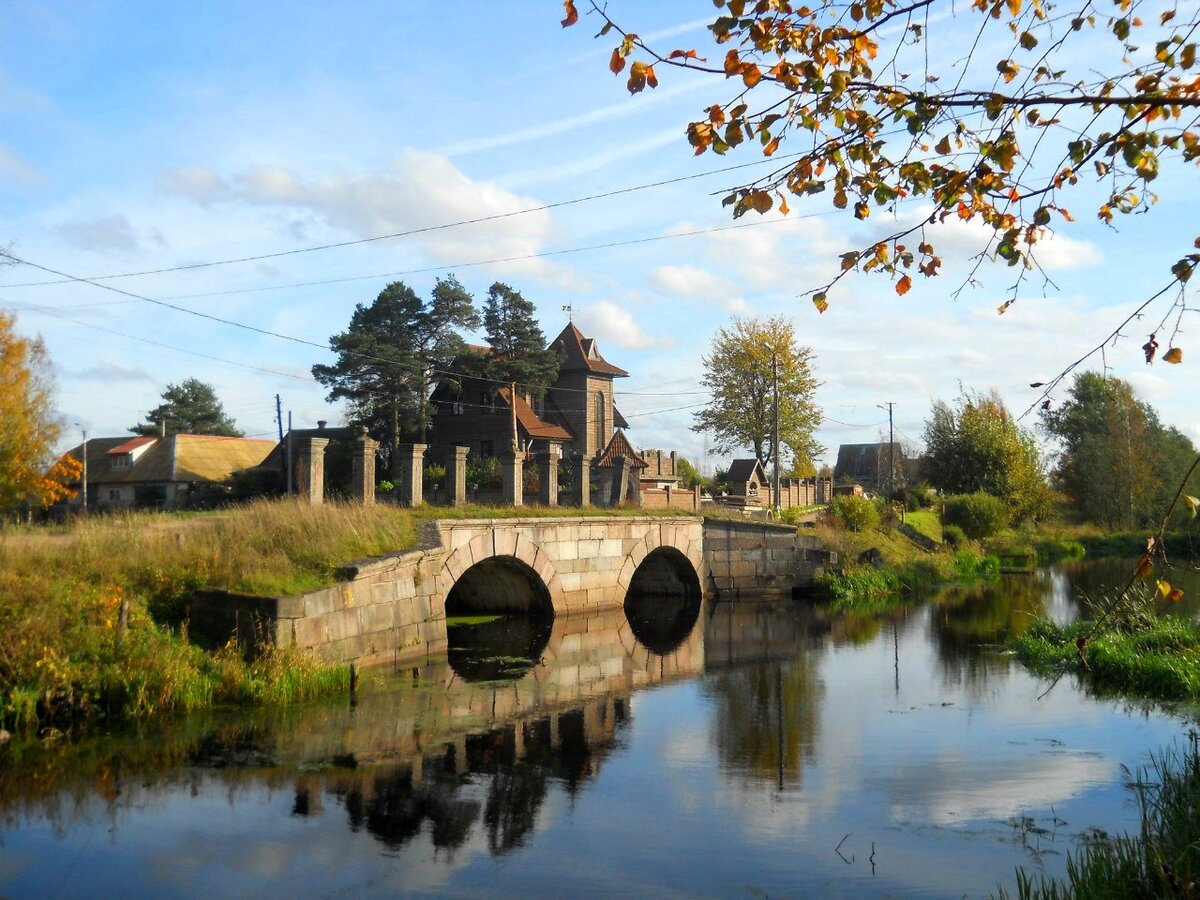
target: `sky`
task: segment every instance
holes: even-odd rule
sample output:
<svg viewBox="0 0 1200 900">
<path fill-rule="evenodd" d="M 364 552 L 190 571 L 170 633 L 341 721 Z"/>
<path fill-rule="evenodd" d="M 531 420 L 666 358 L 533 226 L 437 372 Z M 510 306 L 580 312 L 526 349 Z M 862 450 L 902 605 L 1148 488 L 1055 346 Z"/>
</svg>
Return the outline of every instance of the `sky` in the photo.
<svg viewBox="0 0 1200 900">
<path fill-rule="evenodd" d="M 1101 342 L 1139 302 L 1167 283 L 1170 264 L 1191 249 L 1199 189 L 1191 172 L 1164 172 L 1153 211 L 1106 228 L 1082 213 L 1041 246 L 1053 287 L 1034 289 L 999 317 L 1013 272 L 998 263 L 981 266 L 975 285 L 958 292 L 980 232 L 949 224 L 937 241 L 945 272 L 899 297 L 884 277 L 853 276 L 831 291 L 829 311 L 819 315 L 807 297 L 837 268 L 837 256 L 888 224 L 852 222 L 821 197 L 792 205 L 792 214 L 732 219 L 719 200 L 728 189 L 767 170 L 754 147 L 695 157 L 684 136 L 687 123 L 734 92 L 720 77 L 659 67 L 659 87 L 633 97 L 606 66 L 614 42 L 595 39 L 595 16 L 563 30 L 561 3 L 512 1 L 433 6 L 413 3 L 20 3 L 7 8 L 0 38 L 0 243 L 28 264 L 0 268 L 0 307 L 16 314 L 19 332 L 43 336 L 53 362 L 65 447 L 82 437 L 121 435 L 158 403 L 165 386 L 193 376 L 209 383 L 247 435 L 277 435 L 276 398 L 297 428 L 342 417 L 309 370 L 333 359 L 325 343 L 390 281 L 401 279 L 426 296 L 438 277 L 454 274 L 481 302 L 493 280 L 505 281 L 535 303 L 547 339 L 573 320 L 629 378 L 617 381 L 616 398 L 636 446 L 676 450 L 707 468 L 724 462 L 689 425 L 704 398 L 702 356 L 732 316 L 785 315 L 814 356 L 826 462 L 834 462 L 838 445 L 887 439 L 890 402 L 897 439 L 917 448 L 931 404 L 968 390 L 996 390 L 1016 414 L 1039 396 L 1028 383 L 1048 380 Z M 1105 357 L 1112 373 L 1129 381 L 1164 419 L 1200 443 L 1200 416 L 1191 366 L 1145 365 L 1139 349 L 1158 316 L 1133 323 Z M 709 0 L 611 1 L 611 15 L 658 46 L 711 49 L 704 27 L 714 14 Z M 951 41 L 971 14 L 939 0 L 938 27 Z M 920 216 L 923 207 L 910 203 L 897 216 Z"/>
</svg>

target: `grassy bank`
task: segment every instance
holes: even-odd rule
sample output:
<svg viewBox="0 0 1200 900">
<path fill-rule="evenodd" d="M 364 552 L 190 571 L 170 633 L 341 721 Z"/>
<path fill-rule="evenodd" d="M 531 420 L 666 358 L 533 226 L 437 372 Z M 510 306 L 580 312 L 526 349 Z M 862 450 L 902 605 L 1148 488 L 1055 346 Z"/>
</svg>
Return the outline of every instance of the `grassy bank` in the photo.
<svg viewBox="0 0 1200 900">
<path fill-rule="evenodd" d="M 1012 644 L 1020 661 L 1037 674 L 1053 678 L 1064 672 L 1073 674 L 1095 693 L 1125 695 L 1167 700 L 1180 699 L 1200 699 L 1200 624 L 1176 617 L 1157 618 L 1148 616 L 1119 620 L 1095 634 L 1092 622 L 1082 621 L 1065 626 L 1041 619 Z"/>
<path fill-rule="evenodd" d="M 999 565 L 997 558 L 971 546 L 929 553 L 922 550 L 893 528 L 854 532 L 824 522 L 813 529 L 824 547 L 838 554 L 839 564 L 836 570 L 827 573 L 818 581 L 818 588 L 828 596 L 835 610 L 866 610 L 886 608 L 927 587 L 948 582 L 973 580 L 998 575 Z M 879 565 L 860 560 L 864 554 L 878 552 Z"/>
<path fill-rule="evenodd" d="M 1017 873 L 1017 895 L 1024 900 L 1078 898 L 1122 900 L 1133 897 L 1195 897 L 1200 873 L 1200 817 L 1195 814 L 1200 805 L 1200 756 L 1194 739 L 1185 751 L 1174 747 L 1153 757 L 1149 769 L 1139 772 L 1129 785 L 1140 811 L 1141 827 L 1137 834 L 1090 840 L 1068 858 L 1068 877 L 1061 881 L 1021 871 Z M 1008 897 L 1007 893 L 1000 890 L 999 897 Z"/>
<path fill-rule="evenodd" d="M 79 519 L 64 528 L 9 531 L 0 536 L 0 720 L 8 729 L 50 725 L 61 727 L 81 719 L 109 716 L 134 717 L 165 710 L 193 710 L 220 703 L 288 702 L 348 688 L 348 669 L 326 665 L 299 651 L 267 651 L 250 663 L 232 646 L 202 649 L 189 642 L 181 613 L 189 593 L 204 586 L 271 594 L 295 593 L 332 582 L 336 568 L 348 560 L 411 546 L 416 531 L 411 514 L 394 508 L 312 507 L 293 502 L 258 503 L 212 515 L 184 517 L 145 513 Z"/>
</svg>

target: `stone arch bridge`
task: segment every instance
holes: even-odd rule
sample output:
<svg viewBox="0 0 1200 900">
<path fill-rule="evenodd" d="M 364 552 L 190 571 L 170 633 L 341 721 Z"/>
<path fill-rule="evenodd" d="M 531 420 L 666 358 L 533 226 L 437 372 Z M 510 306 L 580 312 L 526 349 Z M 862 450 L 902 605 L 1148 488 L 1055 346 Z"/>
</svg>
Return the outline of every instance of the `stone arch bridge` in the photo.
<svg viewBox="0 0 1200 900">
<path fill-rule="evenodd" d="M 255 635 L 279 646 L 314 649 L 326 660 L 365 663 L 412 660 L 446 648 L 446 614 L 528 612 L 557 616 L 621 608 L 631 588 L 672 597 L 786 596 L 809 583 L 830 559 L 814 540 L 782 525 L 685 517 L 616 516 L 449 520 L 428 524 L 422 548 L 354 563 L 340 569 L 341 581 L 331 587 L 290 597 L 264 597 L 207 591 L 193 600 L 192 631 L 214 638 Z"/>
</svg>

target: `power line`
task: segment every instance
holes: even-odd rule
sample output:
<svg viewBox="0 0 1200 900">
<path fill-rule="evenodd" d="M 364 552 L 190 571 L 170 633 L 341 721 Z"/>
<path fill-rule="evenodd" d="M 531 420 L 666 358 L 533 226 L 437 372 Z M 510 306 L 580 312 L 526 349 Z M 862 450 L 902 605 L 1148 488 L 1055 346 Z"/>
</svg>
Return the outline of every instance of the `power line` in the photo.
<svg viewBox="0 0 1200 900">
<path fill-rule="evenodd" d="M 479 224 L 566 207 L 739 170 L 802 155 L 796 153 L 769 159 L 763 159 L 717 169 L 608 191 L 523 209 L 362 238 L 235 258 L 192 263 L 143 271 L 82 277 L 78 278 L 47 270 L 51 274 L 58 274 L 63 280 L 11 284 L 6 287 L 25 287 L 69 283 L 73 281 L 95 282 L 253 262 L 328 250 L 429 233 L 469 225 Z"/>
</svg>

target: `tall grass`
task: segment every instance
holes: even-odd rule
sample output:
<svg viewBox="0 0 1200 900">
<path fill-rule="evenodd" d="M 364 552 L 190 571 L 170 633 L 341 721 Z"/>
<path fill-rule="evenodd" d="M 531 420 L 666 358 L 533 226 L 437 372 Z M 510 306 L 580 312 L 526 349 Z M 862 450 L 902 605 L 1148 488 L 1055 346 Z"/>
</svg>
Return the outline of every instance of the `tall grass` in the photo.
<svg viewBox="0 0 1200 900">
<path fill-rule="evenodd" d="M 1053 677 L 1065 672 L 1073 673 L 1096 693 L 1120 694 L 1166 700 L 1200 698 L 1200 624 L 1176 617 L 1150 618 L 1128 617 L 1114 621 L 1112 626 L 1094 634 L 1092 622 L 1082 621 L 1064 627 L 1048 620 L 1040 620 L 1011 644 L 1020 661 L 1036 673 Z"/>
<path fill-rule="evenodd" d="M 250 663 L 243 659 L 234 644 L 208 652 L 189 643 L 182 617 L 189 593 L 204 586 L 272 595 L 296 593 L 332 582 L 337 568 L 349 560 L 412 547 L 416 530 L 411 513 L 393 507 L 311 506 L 295 501 L 258 502 L 213 515 L 186 518 L 137 513 L 76 520 L 68 528 L 0 533 L 0 721 L 9 727 L 61 725 L 92 716 L 139 716 L 163 710 L 192 710 L 223 702 L 281 702 L 346 688 L 349 676 L 344 667 L 328 667 L 299 651 L 267 650 Z"/>
<path fill-rule="evenodd" d="M 1153 756 L 1149 769 L 1141 769 L 1129 784 L 1140 812 L 1140 832 L 1090 841 L 1068 858 L 1066 880 L 1057 880 L 1017 870 L 1017 894 L 1022 900 L 1072 898 L 1092 898 L 1096 900 L 1162 897 L 1195 897 L 1200 868 L 1200 755 L 1194 732 L 1189 748 L 1172 747 Z M 1007 891 L 999 890 L 999 897 L 1008 897 Z"/>
</svg>

